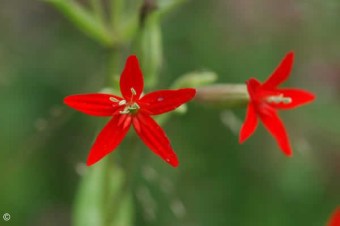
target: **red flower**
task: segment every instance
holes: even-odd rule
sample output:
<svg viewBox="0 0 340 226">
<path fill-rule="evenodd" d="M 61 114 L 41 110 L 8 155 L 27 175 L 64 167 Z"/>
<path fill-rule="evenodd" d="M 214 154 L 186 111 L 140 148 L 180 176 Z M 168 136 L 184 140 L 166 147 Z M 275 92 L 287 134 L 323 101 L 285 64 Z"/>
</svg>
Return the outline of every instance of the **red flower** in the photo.
<svg viewBox="0 0 340 226">
<path fill-rule="evenodd" d="M 312 101 L 316 98 L 312 93 L 299 89 L 295 89 L 291 88 L 287 89 L 278 88 L 278 86 L 288 78 L 292 68 L 293 63 L 294 53 L 290 52 L 286 56 L 270 77 L 262 85 L 257 79 L 252 78 L 247 81 L 247 87 L 250 97 L 250 101 L 248 105 L 245 121 L 240 131 L 239 142 L 242 143 L 252 135 L 256 129 L 258 124 L 258 118 L 262 121 L 265 127 L 276 140 L 279 146 L 287 156 L 291 156 L 292 152 L 288 136 L 285 129 L 284 125 L 277 114 L 277 110 L 282 110 L 291 109 Z"/>
<path fill-rule="evenodd" d="M 328 226 L 340 226 L 340 205 L 333 213 L 330 220 L 329 221 L 327 225 Z"/>
<path fill-rule="evenodd" d="M 161 90 L 150 93 L 143 96 L 142 93 L 144 85 L 142 73 L 136 56 L 130 56 L 127 60 L 126 64 L 120 79 L 120 87 L 123 98 L 110 94 L 101 94 L 97 93 L 91 94 L 83 94 L 67 96 L 64 100 L 64 103 L 73 108 L 86 114 L 97 116 L 111 116 L 112 118 L 103 129 L 95 140 L 88 157 L 87 164 L 89 166 L 95 163 L 114 150 L 121 142 L 127 133 L 132 123 L 136 132 L 145 144 L 157 155 L 174 167 L 178 166 L 178 160 L 164 131 L 150 116 L 164 113 L 172 110 L 189 101 L 195 96 L 196 90 L 191 88 L 175 90 Z"/>
</svg>

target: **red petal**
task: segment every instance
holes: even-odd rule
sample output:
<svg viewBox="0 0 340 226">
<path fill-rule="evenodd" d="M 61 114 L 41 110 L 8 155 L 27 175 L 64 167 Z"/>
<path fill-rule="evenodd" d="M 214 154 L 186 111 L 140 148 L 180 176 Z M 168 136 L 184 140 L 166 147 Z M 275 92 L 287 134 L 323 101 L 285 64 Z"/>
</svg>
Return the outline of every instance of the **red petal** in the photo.
<svg viewBox="0 0 340 226">
<path fill-rule="evenodd" d="M 278 144 L 282 150 L 287 156 L 291 156 L 292 155 L 292 151 L 290 145 L 289 139 L 285 129 L 284 125 L 278 116 L 275 110 L 273 109 L 269 109 L 269 107 L 265 114 L 260 114 L 259 116 L 265 127 L 269 132 L 276 140 Z"/>
<path fill-rule="evenodd" d="M 246 83 L 247 85 L 247 89 L 251 99 L 254 100 L 255 100 L 258 95 L 258 89 L 261 85 L 259 81 L 258 80 L 254 78 L 250 78 Z"/>
<path fill-rule="evenodd" d="M 131 124 L 131 116 L 126 114 L 122 115 L 120 114 L 113 117 L 98 135 L 91 149 L 90 153 L 88 157 L 87 164 L 89 166 L 95 163 L 114 150 L 121 142 L 125 136 Z"/>
<path fill-rule="evenodd" d="M 137 57 L 134 55 L 130 55 L 127 60 L 125 67 L 120 78 L 120 86 L 121 92 L 123 96 L 127 101 L 132 100 L 132 96 L 134 100 L 139 99 L 140 96 L 143 90 L 144 85 L 142 72 L 141 71 Z M 135 90 L 135 95 L 132 94 Z M 132 89 L 134 90 L 133 92 Z"/>
<path fill-rule="evenodd" d="M 281 94 L 283 94 L 284 97 L 288 97 L 291 98 L 291 103 L 277 103 L 279 104 L 274 103 L 270 103 L 271 106 L 280 109 L 290 109 L 301 106 L 301 105 L 306 104 L 314 100 L 315 99 L 315 95 L 307 91 L 300 89 L 278 89 L 277 92 Z"/>
<path fill-rule="evenodd" d="M 340 205 L 333 213 L 330 220 L 327 225 L 328 226 L 340 226 Z"/>
<path fill-rule="evenodd" d="M 140 103 L 142 108 L 150 114 L 155 115 L 164 113 L 173 110 L 183 104 L 189 101 L 195 96 L 196 92 L 196 90 L 191 88 L 185 88 L 187 89 L 171 90 L 161 90 L 154 92 L 148 94 L 142 97 L 139 103 Z"/>
<path fill-rule="evenodd" d="M 70 107 L 75 109 L 86 114 L 92 115 L 95 116 L 112 116 L 114 112 L 117 108 L 118 106 L 118 102 L 115 102 L 111 100 L 113 98 L 119 101 L 123 98 L 121 98 L 113 95 L 105 94 L 95 93 L 93 94 L 81 94 L 68 96 L 64 98 L 64 103 Z"/>
<path fill-rule="evenodd" d="M 267 81 L 263 83 L 262 87 L 264 88 L 262 89 L 272 89 L 276 87 L 283 82 L 288 78 L 292 68 L 293 64 L 294 57 L 294 53 L 293 52 L 289 52 L 285 57 L 280 64 L 275 70 L 272 74 L 267 80 Z"/>
<path fill-rule="evenodd" d="M 239 143 L 242 143 L 252 135 L 256 129 L 258 124 L 258 121 L 255 109 L 253 105 L 254 104 L 248 104 L 248 106 L 245 121 L 242 126 L 241 131 L 240 129 Z"/>
<path fill-rule="evenodd" d="M 162 128 L 148 115 L 139 113 L 137 117 L 133 118 L 133 124 L 136 132 L 145 144 L 147 146 L 156 154 L 162 158 L 165 161 L 174 167 L 177 167 L 179 163 L 177 157 L 172 148 L 170 142 Z"/>
</svg>

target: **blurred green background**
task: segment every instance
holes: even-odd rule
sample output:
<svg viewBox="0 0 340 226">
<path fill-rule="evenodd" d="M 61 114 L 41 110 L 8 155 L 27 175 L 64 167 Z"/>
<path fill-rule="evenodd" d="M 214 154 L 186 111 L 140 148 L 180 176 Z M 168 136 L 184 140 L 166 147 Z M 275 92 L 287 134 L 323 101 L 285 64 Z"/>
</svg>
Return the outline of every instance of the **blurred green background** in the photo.
<svg viewBox="0 0 340 226">
<path fill-rule="evenodd" d="M 257 1 L 235 0 L 192 0 L 168 15 L 162 24 L 164 51 L 164 59 L 159 88 L 166 88 L 180 75 L 195 70 L 212 70 L 219 74 L 219 83 L 242 83 L 252 75 L 263 81 L 273 70 L 288 51 L 294 50 L 296 55 L 293 73 L 285 86 L 300 87 L 315 92 L 318 99 L 312 104 L 293 111 L 281 112 L 291 139 L 294 151 L 294 158 L 285 158 L 272 138 L 262 127 L 243 145 L 239 145 L 237 134 L 246 110 L 211 109 L 192 102 L 186 115 L 175 118 L 164 127 L 182 164 L 174 169 L 165 164 L 144 147 L 141 159 L 141 168 L 135 188 L 136 225 L 141 226 L 296 226 L 317 226 L 324 225 L 331 212 L 340 202 L 340 103 L 340 2 L 336 0 L 323 1 L 319 0 L 261 0 Z M 107 64 L 107 51 L 82 33 L 52 7 L 43 2 L 31 0 L 1 0 L 0 5 L 0 185 L 0 216 L 9 212 L 12 218 L 7 223 L 0 218 L 0 225 L 57 226 L 70 225 L 73 203 L 90 146 L 94 136 L 98 131 L 98 123 L 106 120 L 87 116 L 69 109 L 62 104 L 62 99 L 69 94 L 98 91 L 104 83 Z"/>
</svg>

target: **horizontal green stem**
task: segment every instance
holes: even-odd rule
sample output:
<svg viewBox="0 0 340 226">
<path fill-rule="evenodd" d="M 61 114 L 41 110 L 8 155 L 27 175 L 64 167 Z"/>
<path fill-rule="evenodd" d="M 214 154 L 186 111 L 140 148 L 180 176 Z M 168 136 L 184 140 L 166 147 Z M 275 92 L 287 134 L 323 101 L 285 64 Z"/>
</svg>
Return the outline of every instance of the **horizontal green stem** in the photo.
<svg viewBox="0 0 340 226">
<path fill-rule="evenodd" d="M 232 108 L 245 107 L 249 101 L 249 96 L 247 90 L 246 85 L 242 84 L 218 84 L 209 86 L 202 87 L 197 89 L 197 93 L 195 99 L 197 102 L 208 105 L 223 108 Z"/>
</svg>

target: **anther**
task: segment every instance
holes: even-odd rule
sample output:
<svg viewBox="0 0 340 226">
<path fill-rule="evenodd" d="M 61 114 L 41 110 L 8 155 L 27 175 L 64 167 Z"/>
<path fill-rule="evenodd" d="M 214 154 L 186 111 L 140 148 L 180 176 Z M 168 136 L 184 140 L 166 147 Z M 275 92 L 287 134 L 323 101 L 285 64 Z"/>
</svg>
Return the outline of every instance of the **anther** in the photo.
<svg viewBox="0 0 340 226">
<path fill-rule="evenodd" d="M 270 96 L 267 98 L 267 102 L 271 103 L 280 104 L 278 103 L 288 104 L 292 103 L 292 98 L 288 97 L 284 97 L 284 95 L 282 94 L 275 96 Z"/>
<path fill-rule="evenodd" d="M 119 101 L 118 105 L 121 106 L 126 104 L 126 100 L 123 100 Z"/>
<path fill-rule="evenodd" d="M 132 95 L 136 95 L 137 94 L 135 89 L 133 88 L 129 89 L 131 90 Z"/>
<path fill-rule="evenodd" d="M 110 97 L 109 100 L 113 102 L 119 102 L 119 100 L 114 97 Z"/>
</svg>

